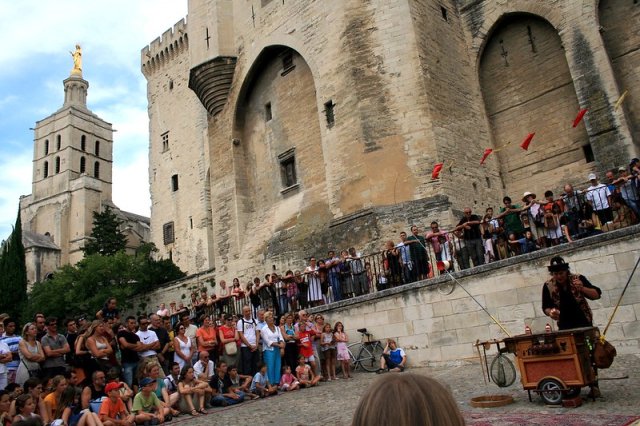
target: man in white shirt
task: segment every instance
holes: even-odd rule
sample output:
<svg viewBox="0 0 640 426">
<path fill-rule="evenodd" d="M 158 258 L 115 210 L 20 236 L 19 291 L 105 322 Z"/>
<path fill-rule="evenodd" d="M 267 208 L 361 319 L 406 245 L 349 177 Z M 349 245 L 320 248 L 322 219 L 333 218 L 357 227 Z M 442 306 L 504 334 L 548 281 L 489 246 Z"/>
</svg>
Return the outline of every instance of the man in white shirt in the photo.
<svg viewBox="0 0 640 426">
<path fill-rule="evenodd" d="M 198 380 L 205 381 L 208 383 L 211 378 L 215 373 L 215 366 L 213 361 L 209 359 L 209 351 L 200 351 L 199 354 L 199 360 L 193 365 L 195 375 Z"/>
<path fill-rule="evenodd" d="M 257 323 L 251 316 L 251 308 L 246 304 L 243 308 L 243 316 L 237 323 L 237 328 L 241 341 L 241 353 L 239 366 L 242 374 L 253 376 L 257 371 L 257 366 L 259 355 L 257 342 L 259 342 L 260 334 Z"/>
<path fill-rule="evenodd" d="M 598 182 L 597 176 L 592 172 L 588 177 L 591 183 L 591 186 L 587 188 L 586 199 L 593 208 L 599 219 L 602 225 L 613 221 L 613 212 L 610 206 L 611 205 L 610 201 L 611 193 L 607 186 Z"/>
<path fill-rule="evenodd" d="M 142 316 L 138 318 L 139 329 L 136 333 L 140 340 L 142 350 L 138 351 L 139 358 L 155 359 L 159 366 L 160 365 L 156 352 L 160 347 L 160 342 L 155 332 L 147 329 L 151 321 L 146 317 Z M 160 369 L 160 378 L 165 378 L 164 373 L 162 369 Z"/>
<path fill-rule="evenodd" d="M 12 361 L 12 354 L 10 348 L 5 343 L 0 340 L 0 390 L 4 390 L 8 383 L 7 376 L 8 368 L 7 370 L 6 364 Z"/>
</svg>

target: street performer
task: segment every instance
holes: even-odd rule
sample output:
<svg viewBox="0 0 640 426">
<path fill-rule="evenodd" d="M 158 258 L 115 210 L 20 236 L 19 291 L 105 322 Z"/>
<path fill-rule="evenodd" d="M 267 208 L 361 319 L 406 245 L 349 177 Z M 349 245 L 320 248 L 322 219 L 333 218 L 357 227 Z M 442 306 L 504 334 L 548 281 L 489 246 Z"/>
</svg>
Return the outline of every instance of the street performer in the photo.
<svg viewBox="0 0 640 426">
<path fill-rule="evenodd" d="M 544 285 L 542 291 L 542 309 L 546 315 L 557 321 L 558 329 L 561 330 L 593 326 L 592 312 L 586 300 L 598 300 L 601 296 L 601 289 L 593 285 L 582 275 L 570 273 L 569 266 L 562 257 L 556 256 L 551 259 L 548 269 L 552 276 Z M 596 384 L 591 388 L 590 397 L 600 397 L 600 392 Z"/>
</svg>

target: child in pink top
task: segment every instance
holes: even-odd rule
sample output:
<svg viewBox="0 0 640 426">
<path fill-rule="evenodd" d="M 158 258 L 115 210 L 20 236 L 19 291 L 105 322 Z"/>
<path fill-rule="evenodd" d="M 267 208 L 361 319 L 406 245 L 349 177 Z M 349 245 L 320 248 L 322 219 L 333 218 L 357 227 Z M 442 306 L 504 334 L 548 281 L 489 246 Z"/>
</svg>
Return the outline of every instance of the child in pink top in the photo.
<svg viewBox="0 0 640 426">
<path fill-rule="evenodd" d="M 334 336 L 336 344 L 337 354 L 337 360 L 341 362 L 342 366 L 343 376 L 346 379 L 351 378 L 350 371 L 350 355 L 349 351 L 347 347 L 348 337 L 344 331 L 342 322 L 337 322 L 334 327 Z"/>
<path fill-rule="evenodd" d="M 321 379 L 321 375 L 316 375 L 311 367 L 307 364 L 305 364 L 305 359 L 304 355 L 300 355 L 298 359 L 299 361 L 298 367 L 296 369 L 296 375 L 299 381 L 301 387 L 311 387 L 317 385 Z"/>
<path fill-rule="evenodd" d="M 293 391 L 299 389 L 300 383 L 294 375 L 292 374 L 290 365 L 283 368 L 283 374 L 282 374 L 279 386 L 281 391 Z"/>
</svg>

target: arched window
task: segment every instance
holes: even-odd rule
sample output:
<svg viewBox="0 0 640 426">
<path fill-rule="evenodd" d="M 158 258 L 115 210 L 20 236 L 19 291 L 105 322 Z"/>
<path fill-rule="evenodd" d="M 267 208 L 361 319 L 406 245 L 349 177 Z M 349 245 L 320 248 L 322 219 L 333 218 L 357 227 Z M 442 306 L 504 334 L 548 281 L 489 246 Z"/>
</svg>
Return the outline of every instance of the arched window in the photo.
<svg viewBox="0 0 640 426">
<path fill-rule="evenodd" d="M 81 150 L 84 151 L 86 150 L 86 137 L 87 136 L 83 135 L 81 137 Z"/>
<path fill-rule="evenodd" d="M 57 148 L 55 149 L 60 150 L 61 146 L 61 136 L 59 135 L 57 135 L 57 140 L 56 144 Z"/>
<path fill-rule="evenodd" d="M 99 178 L 100 176 L 100 164 L 97 160 L 94 164 L 94 176 L 95 178 Z"/>
<path fill-rule="evenodd" d="M 49 152 L 49 141 L 47 138 L 44 143 L 44 155 L 47 155 Z"/>
<path fill-rule="evenodd" d="M 101 142 L 97 141 L 95 143 L 95 155 L 98 156 L 100 155 L 100 143 Z"/>
<path fill-rule="evenodd" d="M 43 177 L 46 178 L 48 177 L 49 170 L 48 166 L 48 162 L 46 161 L 44 162 L 43 173 Z"/>
<path fill-rule="evenodd" d="M 56 174 L 60 172 L 60 157 L 56 157 L 55 160 L 55 172 Z"/>
<path fill-rule="evenodd" d="M 85 157 L 81 157 L 80 160 L 80 172 L 81 174 L 85 173 L 86 169 L 86 161 Z"/>
</svg>

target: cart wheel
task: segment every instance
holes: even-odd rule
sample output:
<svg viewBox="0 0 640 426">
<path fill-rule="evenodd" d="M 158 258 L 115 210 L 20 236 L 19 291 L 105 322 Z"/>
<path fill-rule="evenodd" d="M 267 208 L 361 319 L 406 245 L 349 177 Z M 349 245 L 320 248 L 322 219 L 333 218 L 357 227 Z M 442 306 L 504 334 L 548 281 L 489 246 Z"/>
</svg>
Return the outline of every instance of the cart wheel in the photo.
<svg viewBox="0 0 640 426">
<path fill-rule="evenodd" d="M 565 397 L 568 398 L 573 398 L 579 396 L 581 392 L 581 388 L 579 387 L 572 387 L 566 392 Z"/>
<path fill-rule="evenodd" d="M 562 399 L 562 392 L 563 386 L 559 381 L 555 379 L 548 378 L 544 379 L 539 383 L 538 388 L 541 397 L 546 404 L 553 405 L 557 405 L 561 403 Z"/>
</svg>

